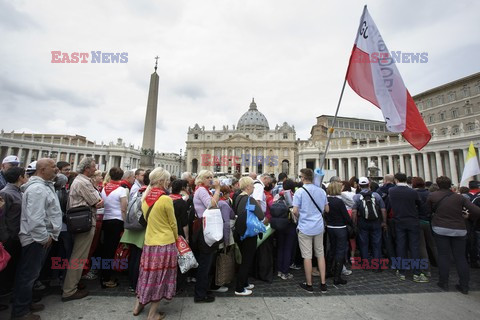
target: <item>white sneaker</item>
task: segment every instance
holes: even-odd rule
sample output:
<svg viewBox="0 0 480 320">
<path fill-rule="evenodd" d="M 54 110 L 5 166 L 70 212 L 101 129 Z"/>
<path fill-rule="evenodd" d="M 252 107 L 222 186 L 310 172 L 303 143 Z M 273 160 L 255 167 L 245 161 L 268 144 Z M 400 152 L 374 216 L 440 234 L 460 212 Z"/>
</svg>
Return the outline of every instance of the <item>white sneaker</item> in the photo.
<svg viewBox="0 0 480 320">
<path fill-rule="evenodd" d="M 250 290 L 245 288 L 242 292 L 239 292 L 235 291 L 235 295 L 240 296 L 247 296 L 252 294 L 253 292 Z"/>
<path fill-rule="evenodd" d="M 245 289 L 250 290 L 251 290 L 255 287 L 254 284 L 248 284 L 247 288 L 246 286 Z"/>
<path fill-rule="evenodd" d="M 33 289 L 34 290 L 38 291 L 46 289 L 45 285 L 42 284 L 44 283 L 40 282 L 42 281 L 36 280 L 34 284 Z"/>
<path fill-rule="evenodd" d="M 209 290 L 213 292 L 223 293 L 228 291 L 228 287 L 222 286 L 220 287 L 219 288 L 214 290 Z"/>
<path fill-rule="evenodd" d="M 90 270 L 88 273 L 81 277 L 81 279 L 88 280 L 94 280 L 98 278 L 98 276 L 92 271 L 94 270 Z"/>
<path fill-rule="evenodd" d="M 348 276 L 352 274 L 352 271 L 350 270 L 346 269 L 342 271 L 342 275 Z"/>
</svg>

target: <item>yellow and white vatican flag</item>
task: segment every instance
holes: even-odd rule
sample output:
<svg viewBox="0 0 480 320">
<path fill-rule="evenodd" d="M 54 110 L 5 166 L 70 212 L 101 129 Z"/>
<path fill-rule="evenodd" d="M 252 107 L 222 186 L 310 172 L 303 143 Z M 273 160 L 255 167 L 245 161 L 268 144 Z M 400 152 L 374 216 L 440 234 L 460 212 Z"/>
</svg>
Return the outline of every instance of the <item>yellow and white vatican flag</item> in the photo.
<svg viewBox="0 0 480 320">
<path fill-rule="evenodd" d="M 480 174 L 480 168 L 478 160 L 473 142 L 471 142 L 467 156 L 465 161 L 465 165 L 462 176 L 460 184 L 460 186 L 468 186 L 468 179 L 476 175 Z"/>
</svg>

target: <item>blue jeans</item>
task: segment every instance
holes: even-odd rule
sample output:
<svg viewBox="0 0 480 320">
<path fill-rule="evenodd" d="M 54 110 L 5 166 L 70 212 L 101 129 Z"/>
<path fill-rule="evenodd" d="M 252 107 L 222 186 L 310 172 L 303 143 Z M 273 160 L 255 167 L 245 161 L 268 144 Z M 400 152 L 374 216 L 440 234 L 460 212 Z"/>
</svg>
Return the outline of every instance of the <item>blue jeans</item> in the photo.
<svg viewBox="0 0 480 320">
<path fill-rule="evenodd" d="M 343 261 L 345 254 L 346 245 L 348 237 L 348 233 L 346 228 L 331 228 L 327 227 L 328 237 L 330 241 L 330 249 L 328 254 L 329 258 L 329 261 Z"/>
<path fill-rule="evenodd" d="M 34 242 L 22 248 L 21 257 L 18 266 L 16 277 L 14 292 L 12 314 L 13 317 L 20 317 L 30 313 L 30 306 L 32 303 L 32 292 L 34 283 L 37 279 L 44 264 L 46 258 L 48 254 L 49 248 L 44 248 L 42 244 Z"/>
<path fill-rule="evenodd" d="M 396 222 L 395 226 L 396 238 L 396 249 L 398 257 L 402 259 L 408 259 L 407 251 L 410 251 L 410 258 L 415 260 L 419 258 L 419 249 L 420 233 L 420 229 L 419 224 L 415 224 L 411 225 L 407 224 L 403 224 Z M 420 269 L 417 268 L 413 269 L 414 274 L 420 274 Z M 406 269 L 400 269 L 400 274 L 405 274 Z"/>
<path fill-rule="evenodd" d="M 289 270 L 289 266 L 291 265 L 293 247 L 295 243 L 295 238 L 297 237 L 296 230 L 296 225 L 290 223 L 285 229 L 280 231 L 276 230 L 277 240 L 277 270 L 282 273 L 287 274 Z"/>
<path fill-rule="evenodd" d="M 369 246 L 371 246 L 373 258 L 377 259 L 381 259 L 381 250 L 382 232 L 381 223 L 379 220 L 373 221 L 368 221 L 362 218 L 360 218 L 358 222 L 359 233 L 358 238 L 359 242 L 359 246 L 362 259 L 369 259 Z"/>
<path fill-rule="evenodd" d="M 209 276 L 210 271 L 215 253 L 216 252 L 206 253 L 202 252 L 198 252 L 196 256 L 197 261 L 199 266 L 198 265 L 196 276 L 195 293 L 195 297 L 200 299 L 206 297 L 210 285 Z"/>
</svg>

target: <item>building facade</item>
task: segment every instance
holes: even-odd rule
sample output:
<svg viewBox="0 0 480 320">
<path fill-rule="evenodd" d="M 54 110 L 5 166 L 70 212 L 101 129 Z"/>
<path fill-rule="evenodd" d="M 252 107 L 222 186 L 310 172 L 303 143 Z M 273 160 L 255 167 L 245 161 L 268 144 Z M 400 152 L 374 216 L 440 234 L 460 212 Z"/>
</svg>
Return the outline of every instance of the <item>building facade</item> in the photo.
<svg viewBox="0 0 480 320">
<path fill-rule="evenodd" d="M 22 165 L 26 167 L 30 162 L 46 157 L 54 159 L 56 161 L 65 161 L 71 163 L 74 170 L 81 159 L 87 156 L 94 157 L 99 169 L 103 171 L 109 170 L 112 167 L 119 167 L 126 171 L 140 167 L 141 149 L 132 145 L 126 145 L 120 137 L 115 144 L 113 141 L 108 144 L 98 144 L 94 141 L 90 141 L 86 137 L 78 135 L 41 134 L 23 133 L 19 133 L 13 132 L 7 133 L 2 130 L 0 132 L 0 158 L 2 159 L 8 155 L 17 155 L 21 161 Z M 155 167 L 163 167 L 173 175 L 179 175 L 184 169 L 184 156 L 174 153 L 162 153 L 156 152 L 154 158 Z"/>
<path fill-rule="evenodd" d="M 297 149 L 295 128 L 285 122 L 280 126 L 276 124 L 275 129 L 270 129 L 267 119 L 258 109 L 253 98 L 249 108 L 240 118 L 236 126 L 225 125 L 219 130 L 214 127 L 210 130 L 206 130 L 204 126 L 201 127 L 197 124 L 188 128 L 186 147 L 186 161 L 187 171 L 197 173 L 204 168 L 219 174 L 233 174 L 237 172 L 244 174 L 254 172 L 258 174 L 265 173 L 271 173 L 277 175 L 282 171 L 293 177 L 298 170 L 296 166 L 296 157 Z"/>
<path fill-rule="evenodd" d="M 347 179 L 353 176 L 367 176 L 367 168 L 373 165 L 378 166 L 381 175 L 400 171 L 412 176 L 420 176 L 427 180 L 433 180 L 442 175 L 450 176 L 454 184 L 459 184 L 470 142 L 473 142 L 478 151 L 480 136 L 480 72 L 429 90 L 413 97 L 426 124 L 432 134 L 432 140 L 419 152 L 405 141 L 401 135 L 387 132 L 382 122 L 360 119 L 338 117 L 334 129 L 334 134 L 323 168 L 336 170 L 338 175 L 343 179 Z M 327 138 L 327 129 L 332 126 L 333 116 L 324 116 L 317 117 L 317 124 L 312 127 L 310 139 L 298 142 L 298 151 L 299 167 L 319 167 L 319 162 L 325 149 Z"/>
</svg>

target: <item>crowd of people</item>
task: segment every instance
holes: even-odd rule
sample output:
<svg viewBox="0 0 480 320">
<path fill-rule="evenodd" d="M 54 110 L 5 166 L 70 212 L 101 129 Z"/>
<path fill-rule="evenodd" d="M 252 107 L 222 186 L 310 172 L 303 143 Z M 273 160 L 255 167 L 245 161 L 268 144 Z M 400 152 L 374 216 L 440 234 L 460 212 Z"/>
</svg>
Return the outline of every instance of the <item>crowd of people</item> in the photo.
<svg viewBox="0 0 480 320">
<path fill-rule="evenodd" d="M 222 252 L 235 252 L 236 267 L 232 293 L 237 296 L 248 296 L 254 292 L 253 279 L 269 282 L 294 279 L 290 269 L 304 269 L 304 279 L 299 281 L 300 288 L 310 293 L 315 292 L 314 277 L 319 277 L 318 291 L 327 293 L 327 279 L 332 278 L 332 286 L 347 285 L 347 276 L 357 269 L 380 272 L 392 268 L 401 282 L 411 275 L 414 282 L 429 283 L 432 272 L 431 266 L 438 266 L 439 280 L 437 284 L 442 290 L 449 290 L 449 269 L 453 259 L 459 276 L 458 291 L 468 295 L 470 267 L 479 269 L 480 229 L 480 190 L 478 181 L 471 181 L 468 188 L 455 189 L 449 177 L 439 176 L 434 183 L 400 173 L 384 175 L 382 186 L 366 177 L 353 177 L 347 182 L 335 176 L 319 185 L 312 169 L 301 168 L 297 182 L 282 173 L 276 177 L 268 174 L 226 177 L 216 177 L 212 171 L 202 170 L 195 176 L 188 172 L 177 178 L 164 169 L 124 171 L 116 166 L 105 172 L 98 171 L 94 158 L 84 157 L 72 173 L 70 163 L 43 158 L 22 168 L 16 156 L 7 156 L 2 162 L 0 173 L 0 241 L 11 257 L 5 269 L 0 271 L 1 295 L 12 294 L 12 319 L 41 319 L 34 313 L 45 309 L 33 292 L 46 286 L 62 286 L 62 302 L 88 297 L 85 280 L 98 280 L 105 290 L 117 287 L 116 271 L 127 272 L 131 292 L 137 295 L 132 314 L 139 315 L 146 305 L 150 304 L 148 319 L 163 319 L 166 315 L 157 309 L 162 298 L 169 300 L 186 288 L 187 283 L 194 283 L 194 303 L 215 302 L 214 292 L 227 292 L 229 283 L 217 283 L 215 275 L 218 255 Z M 205 212 L 212 208 L 219 208 L 223 222 L 223 239 L 210 245 L 205 240 L 202 219 Z M 179 236 L 183 237 L 192 249 L 199 266 L 182 274 L 178 267 L 178 252 L 176 244 Z M 87 230 L 82 232 L 72 231 L 68 222 L 70 209 L 85 208 L 90 213 Z M 251 234 L 251 218 L 261 221 L 267 231 Z M 137 205 L 140 209 L 140 218 L 127 222 Z M 128 261 L 122 269 L 115 262 L 119 255 Z"/>
</svg>

